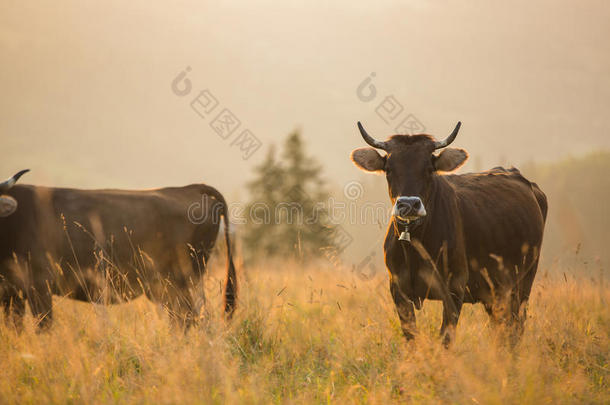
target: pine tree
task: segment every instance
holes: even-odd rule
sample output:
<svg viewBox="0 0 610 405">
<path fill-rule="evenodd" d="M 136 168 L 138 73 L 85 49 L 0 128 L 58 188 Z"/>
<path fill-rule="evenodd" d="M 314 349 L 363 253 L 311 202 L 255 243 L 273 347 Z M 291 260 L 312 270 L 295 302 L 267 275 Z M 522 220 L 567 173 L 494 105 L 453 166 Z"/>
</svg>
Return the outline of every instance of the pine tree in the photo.
<svg viewBox="0 0 610 405">
<path fill-rule="evenodd" d="M 280 229 L 274 217 L 274 213 L 277 206 L 282 201 L 284 175 L 282 167 L 276 160 L 275 153 L 275 148 L 272 144 L 263 162 L 255 168 L 256 178 L 247 185 L 251 195 L 251 201 L 246 208 L 246 225 L 244 235 L 244 242 L 250 260 L 260 257 L 277 255 L 281 249 Z"/>
<path fill-rule="evenodd" d="M 244 238 L 249 261 L 264 257 L 291 257 L 299 259 L 308 259 L 321 256 L 323 248 L 332 247 L 332 229 L 325 207 L 328 196 L 321 177 L 322 167 L 312 158 L 306 155 L 303 141 L 299 132 L 295 131 L 288 136 L 284 144 L 281 163 L 276 161 L 274 147 L 270 149 L 264 161 L 255 168 L 256 177 L 248 186 L 252 198 L 247 210 L 248 215 Z"/>
<path fill-rule="evenodd" d="M 328 194 L 325 190 L 323 181 L 321 177 L 322 167 L 312 158 L 307 156 L 300 132 L 295 131 L 287 137 L 284 146 L 283 157 L 285 166 L 284 189 L 285 201 L 293 206 L 299 208 L 299 218 L 293 218 L 293 223 L 282 228 L 282 234 L 289 250 L 288 254 L 299 259 L 307 259 L 321 254 L 321 249 L 331 244 L 329 219 L 323 204 L 328 200 Z"/>
</svg>

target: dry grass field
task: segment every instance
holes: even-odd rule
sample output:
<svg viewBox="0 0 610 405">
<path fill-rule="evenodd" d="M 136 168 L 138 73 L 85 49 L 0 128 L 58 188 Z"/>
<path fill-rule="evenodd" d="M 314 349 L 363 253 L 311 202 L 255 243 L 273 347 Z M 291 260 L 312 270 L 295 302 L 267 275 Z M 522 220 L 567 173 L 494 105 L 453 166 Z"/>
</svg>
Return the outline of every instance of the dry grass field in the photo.
<svg viewBox="0 0 610 405">
<path fill-rule="evenodd" d="M 185 332 L 173 328 L 166 315 L 143 297 L 124 305 L 106 307 L 76 302 L 60 297 L 55 297 L 55 322 L 49 331 L 37 334 L 30 316 L 21 335 L 3 323 L 0 327 L 0 403 L 385 403 L 389 402 L 482 404 L 527 403 L 610 403 L 610 290 L 604 285 L 603 276 L 546 275 L 542 268 L 533 288 L 524 338 L 514 349 L 507 345 L 501 331 L 491 327 L 482 306 L 465 305 L 453 346 L 444 350 L 437 334 L 441 315 L 440 304 L 428 300 L 418 315 L 419 336 L 410 344 L 403 341 L 384 273 L 369 281 L 362 281 L 346 270 L 329 267 L 311 268 L 288 264 L 242 270 L 239 309 L 231 324 L 222 322 L 220 289 L 222 271 L 219 265 L 206 279 L 209 314 L 206 321 Z"/>
</svg>

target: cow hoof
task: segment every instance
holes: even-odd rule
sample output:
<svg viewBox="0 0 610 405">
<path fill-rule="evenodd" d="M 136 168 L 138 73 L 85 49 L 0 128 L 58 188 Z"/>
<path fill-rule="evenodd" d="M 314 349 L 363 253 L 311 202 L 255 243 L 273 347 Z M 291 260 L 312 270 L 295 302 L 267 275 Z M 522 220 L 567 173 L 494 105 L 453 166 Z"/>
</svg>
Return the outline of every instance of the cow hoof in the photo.
<svg viewBox="0 0 610 405">
<path fill-rule="evenodd" d="M 442 341 L 443 346 L 447 349 L 449 348 L 451 344 L 451 340 L 452 340 L 450 335 L 449 334 L 445 334 Z"/>
<path fill-rule="evenodd" d="M 407 342 L 414 340 L 415 336 L 415 334 L 409 331 L 405 330 L 403 330 L 403 334 Z"/>
</svg>

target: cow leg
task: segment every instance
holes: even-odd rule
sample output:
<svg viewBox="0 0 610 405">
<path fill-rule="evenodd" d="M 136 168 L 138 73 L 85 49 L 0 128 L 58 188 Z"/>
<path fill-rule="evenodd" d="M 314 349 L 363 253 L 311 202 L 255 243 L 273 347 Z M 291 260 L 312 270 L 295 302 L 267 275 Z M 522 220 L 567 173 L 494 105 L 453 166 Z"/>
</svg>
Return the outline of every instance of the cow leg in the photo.
<svg viewBox="0 0 610 405">
<path fill-rule="evenodd" d="M 449 297 L 443 302 L 443 317 L 440 334 L 443 338 L 443 345 L 447 348 L 454 337 L 463 302 L 463 294 L 461 298 L 452 292 L 451 292 Z"/>
<path fill-rule="evenodd" d="M 48 285 L 42 282 L 29 286 L 27 293 L 27 298 L 32 314 L 38 321 L 39 330 L 49 328 L 52 322 L 52 293 Z"/>
<path fill-rule="evenodd" d="M 207 265 L 210 255 L 210 249 L 206 249 L 201 247 L 191 252 L 192 268 L 196 279 L 191 282 L 191 286 L 197 293 L 196 305 L 193 301 L 193 313 L 197 313 L 199 318 L 205 319 L 209 318 L 208 310 L 203 277 L 207 269 Z"/>
<path fill-rule="evenodd" d="M 195 323 L 195 319 L 191 295 L 186 288 L 181 291 L 177 291 L 169 295 L 168 299 L 164 304 L 170 316 L 170 320 L 174 326 L 187 330 Z"/>
<path fill-rule="evenodd" d="M 169 316 L 172 326 L 188 329 L 195 321 L 192 298 L 186 283 L 175 279 L 170 281 L 166 280 L 154 282 L 146 290 L 146 297 L 154 303 L 159 304 L 166 310 Z"/>
<path fill-rule="evenodd" d="M 524 324 L 526 316 L 526 307 L 527 303 L 521 301 L 518 292 L 514 290 L 512 295 L 511 293 L 510 312 L 511 310 L 510 319 L 509 339 L 509 343 L 513 348 L 519 342 L 524 331 Z"/>
<path fill-rule="evenodd" d="M 412 302 L 405 293 L 405 289 L 401 288 L 400 282 L 397 276 L 392 276 L 390 283 L 390 291 L 393 299 L 400 319 L 402 332 L 407 340 L 408 341 L 413 339 L 416 332 L 416 319 L 414 310 L 414 306 Z"/>
<path fill-rule="evenodd" d="M 518 295 L 513 299 L 517 301 L 513 304 L 516 308 L 515 309 L 517 333 L 520 339 L 524 331 L 524 326 L 527 316 L 527 307 L 531 291 L 538 266 L 539 258 L 537 253 L 540 249 L 535 249 L 531 251 L 532 259 L 532 263 L 528 269 L 521 270 L 527 272 L 517 284 L 518 292 Z"/>
<path fill-rule="evenodd" d="M 7 294 L 3 297 L 2 302 L 3 308 L 4 306 L 5 319 L 9 324 L 12 323 L 16 330 L 19 332 L 23 329 L 23 318 L 25 314 L 25 300 L 19 292 L 14 294 Z"/>
<path fill-rule="evenodd" d="M 489 317 L 490 323 L 495 327 L 498 323 L 498 319 L 496 315 L 494 310 L 494 306 L 493 302 L 489 302 L 485 301 L 487 302 L 483 302 L 484 307 Z"/>
<path fill-rule="evenodd" d="M 465 260 L 458 259 L 450 260 L 448 268 L 455 271 L 446 270 L 448 275 L 446 282 L 439 278 L 439 283 L 447 282 L 447 288 L 443 288 L 443 318 L 440 333 L 445 347 L 448 347 L 451 341 L 454 337 L 462 307 L 468 278 L 467 266 Z"/>
<path fill-rule="evenodd" d="M 510 346 L 514 347 L 519 341 L 524 329 L 525 314 L 526 312 L 525 307 L 526 303 L 519 300 L 519 294 L 515 290 L 500 292 L 494 299 L 484 303 L 484 307 L 490 318 L 491 323 L 493 327 L 499 329 L 500 335 L 507 339 Z"/>
<path fill-rule="evenodd" d="M 190 254 L 193 272 L 195 274 L 201 277 L 205 274 L 206 269 L 210 254 L 210 250 L 205 248 L 201 246 L 197 248 L 192 250 L 191 250 Z"/>
</svg>

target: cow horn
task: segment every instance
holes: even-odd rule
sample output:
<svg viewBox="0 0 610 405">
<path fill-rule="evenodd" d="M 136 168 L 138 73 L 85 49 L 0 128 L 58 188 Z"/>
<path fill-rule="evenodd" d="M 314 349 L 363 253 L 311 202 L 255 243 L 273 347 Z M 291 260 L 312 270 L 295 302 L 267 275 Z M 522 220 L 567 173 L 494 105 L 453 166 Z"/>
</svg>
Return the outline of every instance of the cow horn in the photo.
<svg viewBox="0 0 610 405">
<path fill-rule="evenodd" d="M 458 133 L 461 126 L 461 122 L 458 122 L 455 128 L 451 134 L 444 140 L 435 142 L 435 149 L 438 149 L 443 148 L 451 144 L 455 139 Z"/>
<path fill-rule="evenodd" d="M 360 122 L 358 122 L 357 125 L 361 135 L 367 144 L 375 148 L 386 150 L 387 146 L 387 142 L 378 141 L 376 140 L 367 133 Z"/>
<path fill-rule="evenodd" d="M 30 171 L 28 168 L 17 173 L 13 176 L 0 184 L 0 192 L 3 192 L 8 190 L 13 187 L 13 186 L 22 175 Z"/>
</svg>

